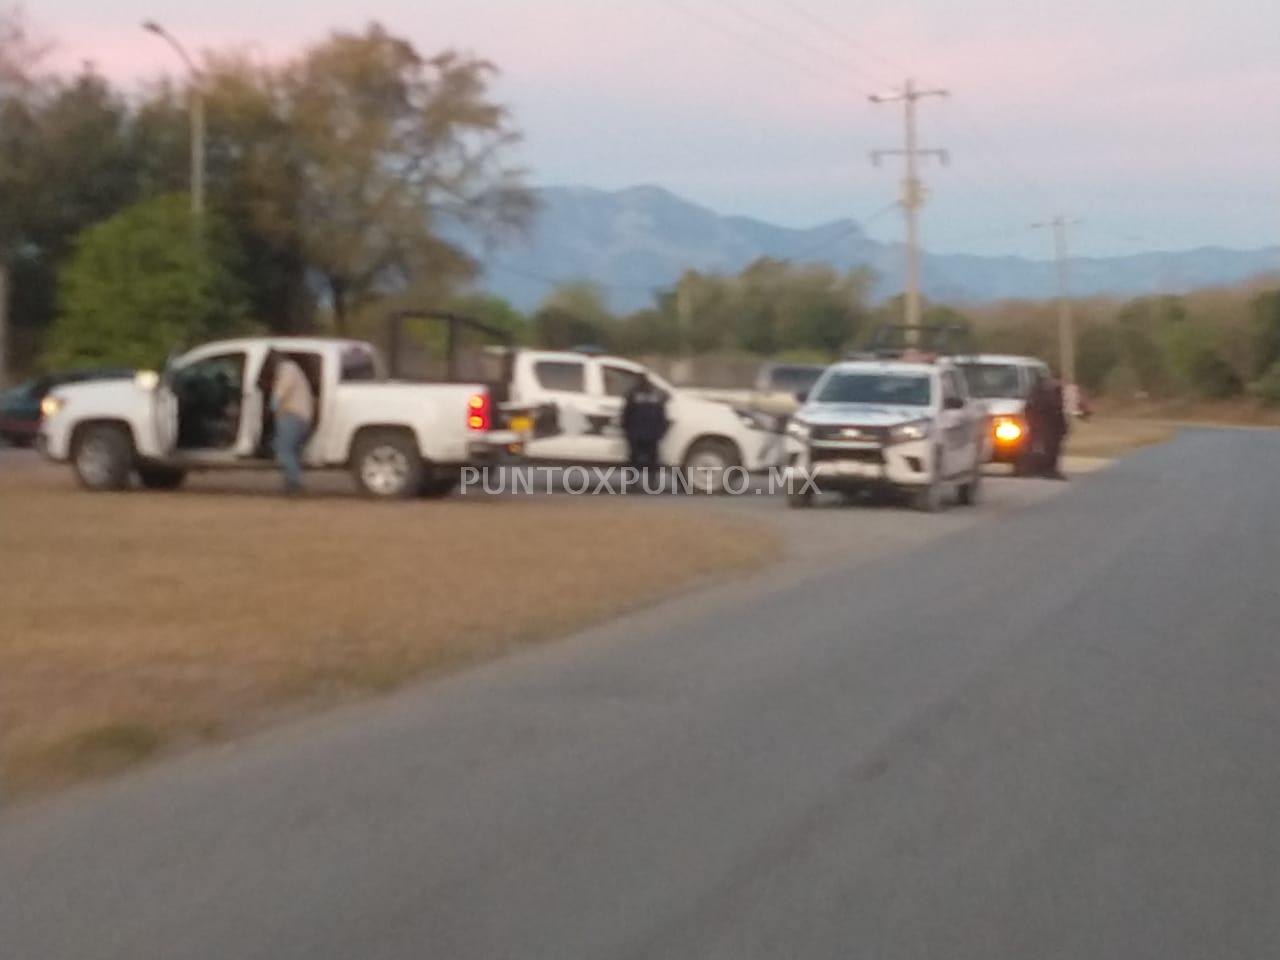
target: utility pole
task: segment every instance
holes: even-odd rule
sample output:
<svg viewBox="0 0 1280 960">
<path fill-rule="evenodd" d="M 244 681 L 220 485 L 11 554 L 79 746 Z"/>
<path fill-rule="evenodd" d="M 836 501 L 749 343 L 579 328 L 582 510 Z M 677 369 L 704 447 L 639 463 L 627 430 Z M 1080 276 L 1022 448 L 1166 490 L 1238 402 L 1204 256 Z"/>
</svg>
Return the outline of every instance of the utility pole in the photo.
<svg viewBox="0 0 1280 960">
<path fill-rule="evenodd" d="M 1052 229 L 1057 282 L 1057 299 L 1060 371 L 1064 387 L 1073 391 L 1076 383 L 1074 322 L 1069 290 L 1069 262 L 1067 228 L 1082 221 L 1070 220 L 1059 214 L 1049 221 L 1031 225 L 1036 229 Z"/>
<path fill-rule="evenodd" d="M 913 79 L 907 78 L 901 92 L 890 96 L 871 95 L 870 100 L 876 104 L 900 102 L 904 105 L 905 137 L 904 149 L 878 150 L 872 153 L 872 162 L 878 167 L 885 156 L 903 156 L 905 160 L 905 174 L 902 184 L 902 205 L 906 220 L 907 234 L 906 321 L 908 343 L 914 343 L 921 321 L 920 264 L 918 216 L 925 195 L 918 171 L 920 158 L 934 157 L 947 165 L 949 156 L 945 150 L 920 148 L 918 144 L 917 119 L 917 103 L 921 98 L 948 96 L 948 91 L 941 89 L 918 89 Z"/>
<path fill-rule="evenodd" d="M 143 25 L 144 30 L 162 39 L 177 53 L 187 68 L 189 76 L 189 105 L 191 134 L 190 141 L 191 163 L 190 186 L 192 213 L 197 222 L 203 213 L 205 192 L 205 109 L 203 91 L 204 76 L 180 42 L 160 24 L 154 21 L 146 21 Z"/>
</svg>

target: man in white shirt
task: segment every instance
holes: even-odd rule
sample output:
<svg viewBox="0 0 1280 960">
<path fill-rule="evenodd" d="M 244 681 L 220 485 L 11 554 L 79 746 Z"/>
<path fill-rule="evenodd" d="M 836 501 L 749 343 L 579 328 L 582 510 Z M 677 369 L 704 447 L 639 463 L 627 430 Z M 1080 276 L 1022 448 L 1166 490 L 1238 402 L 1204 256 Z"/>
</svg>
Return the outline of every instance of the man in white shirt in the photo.
<svg viewBox="0 0 1280 960">
<path fill-rule="evenodd" d="M 314 399 L 309 381 L 300 366 L 289 358 L 272 350 L 266 361 L 270 377 L 270 404 L 274 417 L 275 434 L 274 439 L 276 457 L 284 472 L 284 488 L 287 495 L 297 495 L 302 491 L 301 468 L 301 452 L 312 426 L 314 415 Z"/>
</svg>

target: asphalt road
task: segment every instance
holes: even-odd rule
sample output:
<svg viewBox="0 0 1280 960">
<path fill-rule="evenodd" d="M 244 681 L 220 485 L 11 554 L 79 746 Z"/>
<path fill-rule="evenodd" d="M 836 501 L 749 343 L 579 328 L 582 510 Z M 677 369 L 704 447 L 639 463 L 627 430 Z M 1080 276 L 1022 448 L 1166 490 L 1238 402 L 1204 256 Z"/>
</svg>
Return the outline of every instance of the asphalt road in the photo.
<svg viewBox="0 0 1280 960">
<path fill-rule="evenodd" d="M 1275 957 L 1280 940 L 1280 604 L 1276 570 L 1280 552 L 1280 434 L 1197 431 L 1137 455 L 1030 509 L 1000 513 L 879 559 L 725 586 L 380 702 L 343 711 L 0 817 L 0 955 L 17 960 L 205 960 L 537 958 L 905 958 L 1071 960 Z M 828 511 L 825 522 L 859 524 L 859 512 Z"/>
</svg>

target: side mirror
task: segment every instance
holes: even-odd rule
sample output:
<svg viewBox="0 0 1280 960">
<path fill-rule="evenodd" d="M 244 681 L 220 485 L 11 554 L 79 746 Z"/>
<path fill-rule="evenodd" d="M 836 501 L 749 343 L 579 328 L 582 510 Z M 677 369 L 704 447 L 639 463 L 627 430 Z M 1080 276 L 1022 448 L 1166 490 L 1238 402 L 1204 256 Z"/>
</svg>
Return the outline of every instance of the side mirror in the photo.
<svg viewBox="0 0 1280 960">
<path fill-rule="evenodd" d="M 956 396 L 952 396 L 945 399 L 944 405 L 945 409 L 956 410 L 965 408 L 965 402 L 963 398 Z"/>
<path fill-rule="evenodd" d="M 794 399 L 801 405 L 806 404 L 808 399 L 809 391 L 802 390 L 796 392 L 794 395 Z"/>
</svg>

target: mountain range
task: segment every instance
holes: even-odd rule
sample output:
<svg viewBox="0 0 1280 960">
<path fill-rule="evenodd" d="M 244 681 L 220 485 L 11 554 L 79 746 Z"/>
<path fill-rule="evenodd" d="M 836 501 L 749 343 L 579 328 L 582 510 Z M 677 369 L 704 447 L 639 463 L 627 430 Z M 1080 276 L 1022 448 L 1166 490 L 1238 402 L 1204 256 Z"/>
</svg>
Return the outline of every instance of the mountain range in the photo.
<svg viewBox="0 0 1280 960">
<path fill-rule="evenodd" d="M 855 220 L 841 219 L 806 229 L 786 228 L 753 218 L 720 214 L 653 185 L 616 191 L 577 187 L 548 187 L 537 190 L 539 210 L 527 238 L 486 254 L 472 250 L 484 265 L 480 286 L 525 310 L 534 309 L 557 283 L 584 279 L 600 285 L 614 310 L 629 311 L 652 305 L 655 291 L 670 288 L 685 269 L 734 274 L 760 257 L 829 264 L 842 270 L 865 265 L 876 272 L 876 297 L 888 297 L 903 290 L 904 256 L 902 244 L 874 241 Z M 1071 290 L 1076 296 L 1178 293 L 1201 287 L 1237 283 L 1280 268 L 1280 247 L 1252 250 L 1204 247 L 1179 252 L 1153 252 L 1106 258 L 1073 258 L 1070 264 Z M 1015 256 L 989 256 L 925 253 L 921 259 L 925 296 L 950 302 L 978 302 L 1009 298 L 1046 298 L 1055 292 L 1054 264 Z"/>
</svg>

